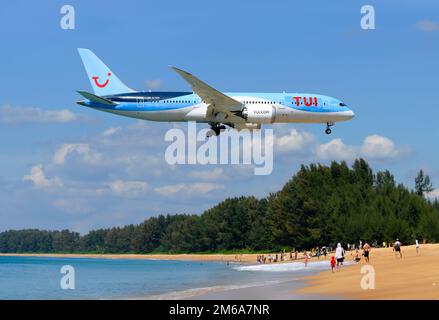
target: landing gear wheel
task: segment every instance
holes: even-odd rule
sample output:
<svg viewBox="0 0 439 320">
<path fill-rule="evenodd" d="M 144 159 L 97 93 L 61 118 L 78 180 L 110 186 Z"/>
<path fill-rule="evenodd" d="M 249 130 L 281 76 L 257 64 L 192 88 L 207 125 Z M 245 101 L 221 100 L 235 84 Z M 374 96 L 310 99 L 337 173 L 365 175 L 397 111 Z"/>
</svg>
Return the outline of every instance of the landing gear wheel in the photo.
<svg viewBox="0 0 439 320">
<path fill-rule="evenodd" d="M 207 137 L 208 138 L 212 136 L 218 136 L 222 133 L 221 132 L 226 130 L 226 126 L 225 125 L 215 124 L 216 125 L 211 125 L 211 130 L 208 131 L 206 135 Z"/>
<path fill-rule="evenodd" d="M 327 125 L 325 132 L 327 135 L 331 134 L 332 132 L 333 131 L 329 128 L 332 127 L 334 124 L 334 122 L 328 122 L 326 123 Z"/>
</svg>

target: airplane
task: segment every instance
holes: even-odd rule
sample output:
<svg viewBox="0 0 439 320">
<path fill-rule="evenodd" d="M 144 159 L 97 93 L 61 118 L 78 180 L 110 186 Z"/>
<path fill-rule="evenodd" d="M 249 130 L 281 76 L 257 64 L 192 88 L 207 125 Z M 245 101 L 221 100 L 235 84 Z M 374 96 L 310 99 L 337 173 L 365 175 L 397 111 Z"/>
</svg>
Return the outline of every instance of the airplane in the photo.
<svg viewBox="0 0 439 320">
<path fill-rule="evenodd" d="M 354 112 L 343 102 L 333 97 L 317 94 L 293 93 L 222 92 L 207 84 L 190 73 L 170 65 L 190 86 L 193 92 L 154 92 L 134 91 L 128 87 L 89 49 L 77 48 L 94 92 L 76 91 L 86 99 L 76 102 L 80 105 L 115 114 L 144 120 L 173 122 L 194 121 L 211 125 L 206 137 L 217 136 L 228 126 L 239 131 L 244 129 L 253 130 L 259 130 L 262 125 L 277 123 L 322 123 L 326 124 L 325 134 L 331 134 L 331 127 L 337 122 L 351 120 L 354 116 Z"/>
</svg>

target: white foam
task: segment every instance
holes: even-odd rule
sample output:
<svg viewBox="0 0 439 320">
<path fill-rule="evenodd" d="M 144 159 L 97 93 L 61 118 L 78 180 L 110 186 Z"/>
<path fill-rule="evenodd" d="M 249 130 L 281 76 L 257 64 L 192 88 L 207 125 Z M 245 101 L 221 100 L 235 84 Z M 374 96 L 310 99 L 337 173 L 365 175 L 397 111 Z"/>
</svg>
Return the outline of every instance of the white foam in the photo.
<svg viewBox="0 0 439 320">
<path fill-rule="evenodd" d="M 292 281 L 292 279 L 287 280 L 282 280 L 264 281 L 256 283 L 252 283 L 236 285 L 222 285 L 207 287 L 195 288 L 179 291 L 170 292 L 162 294 L 156 295 L 147 296 L 140 299 L 157 300 L 176 300 L 187 299 L 201 295 L 210 293 L 241 289 L 256 287 L 279 284 L 288 281 Z"/>
<path fill-rule="evenodd" d="M 234 267 L 235 270 L 242 271 L 254 271 L 277 272 L 289 272 L 294 271 L 317 270 L 330 270 L 330 264 L 329 259 L 325 261 L 309 262 L 306 268 L 304 262 L 292 262 L 273 264 L 263 264 L 244 266 Z M 344 266 L 352 264 L 352 262 L 345 262 Z"/>
</svg>

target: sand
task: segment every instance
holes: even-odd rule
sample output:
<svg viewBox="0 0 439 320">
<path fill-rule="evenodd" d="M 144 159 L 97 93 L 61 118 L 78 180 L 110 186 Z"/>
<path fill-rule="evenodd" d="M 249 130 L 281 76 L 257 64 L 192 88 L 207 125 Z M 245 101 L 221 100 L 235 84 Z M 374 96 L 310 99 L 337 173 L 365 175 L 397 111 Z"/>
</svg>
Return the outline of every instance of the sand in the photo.
<svg viewBox="0 0 439 320">
<path fill-rule="evenodd" d="M 295 292 L 301 294 L 315 294 L 337 298 L 356 299 L 439 299 L 439 244 L 423 244 L 420 249 L 420 253 L 416 255 L 416 250 L 415 246 L 402 246 L 403 259 L 397 258 L 391 248 L 386 248 L 372 249 L 370 256 L 370 265 L 375 269 L 375 289 L 363 290 L 360 285 L 361 279 L 364 275 L 360 273 L 362 267 L 366 264 L 363 257 L 361 262 L 352 266 L 342 268 L 339 272 L 333 273 L 330 271 L 326 271 L 306 279 L 308 286 Z M 348 252 L 347 259 L 352 261 L 353 259 Z"/>
</svg>

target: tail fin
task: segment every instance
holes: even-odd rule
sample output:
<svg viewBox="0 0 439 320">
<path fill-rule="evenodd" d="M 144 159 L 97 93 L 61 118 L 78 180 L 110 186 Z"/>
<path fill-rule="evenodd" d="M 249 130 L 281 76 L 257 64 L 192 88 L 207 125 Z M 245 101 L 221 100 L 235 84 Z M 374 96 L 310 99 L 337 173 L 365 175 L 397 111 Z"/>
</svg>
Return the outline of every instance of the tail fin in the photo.
<svg viewBox="0 0 439 320">
<path fill-rule="evenodd" d="M 78 48 L 78 51 L 80 55 L 88 76 L 94 92 L 97 96 L 102 96 L 132 92 L 134 92 L 124 84 L 91 50 L 86 49 Z"/>
</svg>

